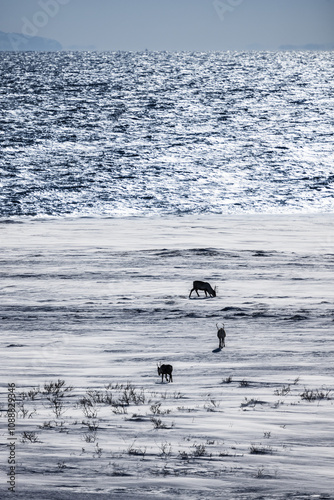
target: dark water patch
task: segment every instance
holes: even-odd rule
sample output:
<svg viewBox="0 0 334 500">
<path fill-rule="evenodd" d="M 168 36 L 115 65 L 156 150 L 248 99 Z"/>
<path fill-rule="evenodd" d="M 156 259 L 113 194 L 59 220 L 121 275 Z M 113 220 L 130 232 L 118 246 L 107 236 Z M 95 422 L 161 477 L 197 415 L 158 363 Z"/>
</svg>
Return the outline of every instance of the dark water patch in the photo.
<svg viewBox="0 0 334 500">
<path fill-rule="evenodd" d="M 249 318 L 260 319 L 278 319 L 276 320 L 283 319 L 287 320 L 295 317 L 297 322 L 298 318 L 299 317 L 307 319 L 308 317 L 309 311 L 306 310 L 302 310 L 294 315 L 287 316 L 286 309 L 271 307 L 262 306 L 251 302 L 247 302 L 251 307 L 244 308 L 228 306 L 220 310 L 223 314 L 225 319 Z M 274 297 L 275 299 L 278 297 Z"/>
<path fill-rule="evenodd" d="M 269 311 L 256 311 L 249 314 L 254 318 L 276 318 L 277 316 L 276 314 L 268 312 Z"/>
<path fill-rule="evenodd" d="M 193 296 L 189 297 L 189 300 L 192 301 L 196 302 L 197 301 L 209 301 L 209 302 L 213 300 L 214 298 L 210 296 L 207 296 L 203 295 L 201 296 Z M 204 293 L 203 291 L 202 293 Z"/>
<path fill-rule="evenodd" d="M 205 316 L 201 313 L 198 313 L 194 312 L 184 313 L 186 312 L 180 310 L 178 311 L 171 311 L 165 310 L 165 314 L 166 312 L 168 315 L 163 317 L 164 320 L 176 319 L 189 318 L 202 318 Z"/>
<path fill-rule="evenodd" d="M 90 272 L 86 271 L 82 273 L 76 273 L 72 270 L 67 274 L 56 272 L 51 272 L 49 271 L 44 273 L 36 272 L 32 273 L 30 272 L 22 273 L 18 273 L 0 272 L 0 276 L 2 279 L 25 280 L 47 281 L 51 279 L 68 280 L 85 280 L 102 276 L 101 275 L 101 272 Z M 32 264 L 36 265 L 37 264 L 31 262 L 31 266 Z"/>
<path fill-rule="evenodd" d="M 202 317 L 202 314 L 193 312 L 188 313 L 184 314 L 184 317 L 189 318 L 198 318 Z"/>
<path fill-rule="evenodd" d="M 221 317 L 221 314 L 217 312 L 218 313 L 214 313 L 215 312 L 211 313 L 208 313 L 204 316 L 207 318 L 214 318 Z"/>
<path fill-rule="evenodd" d="M 142 315 L 146 315 L 150 316 L 151 315 L 158 316 L 165 313 L 169 313 L 173 315 L 182 315 L 183 311 L 177 309 L 175 310 L 168 310 L 168 308 L 154 308 L 149 307 L 145 308 L 124 308 L 119 310 L 115 310 L 114 315 L 109 317 L 111 317 L 119 315 L 123 315 L 126 317 L 131 316 Z M 102 314 L 101 316 L 105 317 L 106 316 Z"/>
<path fill-rule="evenodd" d="M 234 314 L 230 314 L 224 315 L 224 318 L 227 319 L 247 318 L 262 319 L 260 318 L 266 319 L 279 318 L 279 314 L 275 314 L 274 312 L 262 311 L 256 311 L 250 312 L 252 311 L 248 311 L 246 312 L 235 312 Z"/>
<path fill-rule="evenodd" d="M 21 344 L 10 344 L 5 347 L 7 348 L 14 348 L 25 347 L 25 345 Z"/>
<path fill-rule="evenodd" d="M 218 250 L 211 248 L 195 248 L 190 251 L 190 253 L 194 255 L 205 256 L 217 256 L 221 255 L 221 251 L 220 253 Z"/>
<path fill-rule="evenodd" d="M 166 249 L 155 251 L 155 255 L 159 257 L 173 257 L 171 258 L 177 257 L 177 258 L 181 257 L 186 258 L 192 256 L 202 256 L 207 257 L 224 255 L 226 253 L 212 248 L 192 248 L 194 249 L 174 250 Z"/>
<path fill-rule="evenodd" d="M 284 318 L 285 320 L 290 321 L 298 322 L 299 321 L 303 321 L 309 319 L 308 316 L 300 314 L 295 314 L 295 315 L 288 317 Z"/>
<path fill-rule="evenodd" d="M 223 311 L 241 311 L 243 310 L 239 307 L 229 306 L 227 306 L 222 309 L 220 310 Z"/>
<path fill-rule="evenodd" d="M 122 349 L 104 349 L 103 352 L 108 353 L 113 353 L 113 354 L 117 353 L 121 353 L 130 352 L 130 350 Z"/>
<path fill-rule="evenodd" d="M 245 317 L 249 316 L 249 314 L 244 312 L 237 312 L 234 314 L 229 314 L 225 316 L 225 318 L 230 319 L 241 317 Z"/>
<path fill-rule="evenodd" d="M 155 251 L 154 250 L 154 255 L 158 257 L 167 257 L 176 258 L 184 256 L 185 252 L 186 251 L 181 250 L 177 250 L 161 249 L 163 250 Z M 149 251 L 149 253 L 152 253 L 152 251 Z"/>
<path fill-rule="evenodd" d="M 254 252 L 256 253 L 252 253 L 252 256 L 257 257 L 271 257 L 275 254 L 273 253 L 275 252 L 269 251 L 258 250 Z"/>
<path fill-rule="evenodd" d="M 0 217 L 0 224 L 24 224 L 24 221 L 15 220 L 14 218 L 12 219 L 1 219 Z"/>
</svg>

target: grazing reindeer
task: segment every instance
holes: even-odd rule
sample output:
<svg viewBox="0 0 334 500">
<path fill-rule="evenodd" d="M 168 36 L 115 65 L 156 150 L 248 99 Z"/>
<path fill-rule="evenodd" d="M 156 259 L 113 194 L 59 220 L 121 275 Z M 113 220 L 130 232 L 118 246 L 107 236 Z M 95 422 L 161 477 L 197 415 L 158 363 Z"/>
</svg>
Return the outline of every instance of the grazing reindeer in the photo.
<svg viewBox="0 0 334 500">
<path fill-rule="evenodd" d="M 205 292 L 205 296 L 207 297 L 208 293 L 210 297 L 216 297 L 216 286 L 214 290 L 208 282 L 196 281 L 194 281 L 192 290 L 190 291 L 189 298 L 190 298 L 193 291 L 196 291 L 197 295 L 199 296 L 198 290 L 201 290 Z"/>
<path fill-rule="evenodd" d="M 162 383 L 163 381 L 164 375 L 165 377 L 167 382 L 173 382 L 172 374 L 173 370 L 173 366 L 168 364 L 162 364 L 161 366 L 161 363 L 157 366 L 158 371 L 158 375 L 161 375 L 162 377 Z M 167 375 L 169 375 L 169 379 L 168 381 Z"/>
<path fill-rule="evenodd" d="M 223 349 L 221 348 L 225 347 L 225 341 L 226 333 L 224 327 L 224 323 L 223 326 L 219 328 L 218 324 L 216 324 L 217 328 L 217 336 L 219 340 L 219 349 Z"/>
</svg>

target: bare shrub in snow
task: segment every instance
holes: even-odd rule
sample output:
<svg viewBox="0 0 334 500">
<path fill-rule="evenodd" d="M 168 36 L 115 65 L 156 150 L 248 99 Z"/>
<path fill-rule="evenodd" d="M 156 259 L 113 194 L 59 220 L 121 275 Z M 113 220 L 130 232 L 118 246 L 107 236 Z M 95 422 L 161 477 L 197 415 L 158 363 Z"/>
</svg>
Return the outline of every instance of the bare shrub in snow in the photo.
<svg viewBox="0 0 334 500">
<path fill-rule="evenodd" d="M 317 389 L 313 390 L 307 389 L 305 388 L 303 392 L 300 395 L 301 399 L 306 400 L 311 402 L 312 401 L 327 400 L 331 399 L 330 395 L 332 391 L 333 390 L 327 389 L 320 389 L 322 390 Z"/>
</svg>

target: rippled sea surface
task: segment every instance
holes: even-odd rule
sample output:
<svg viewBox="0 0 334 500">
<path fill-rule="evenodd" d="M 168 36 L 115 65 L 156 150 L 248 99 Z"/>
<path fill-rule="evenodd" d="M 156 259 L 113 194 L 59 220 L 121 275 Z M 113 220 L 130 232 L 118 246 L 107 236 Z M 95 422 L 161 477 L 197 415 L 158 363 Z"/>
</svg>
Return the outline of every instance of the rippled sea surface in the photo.
<svg viewBox="0 0 334 500">
<path fill-rule="evenodd" d="M 129 53 L 40 53 L 2 53 L 0 61 L 0 217 L 23 216 L 109 216 L 113 217 L 211 213 L 288 212 L 334 212 L 333 136 L 334 132 L 333 81 L 333 52 L 166 53 L 162 52 Z"/>
</svg>

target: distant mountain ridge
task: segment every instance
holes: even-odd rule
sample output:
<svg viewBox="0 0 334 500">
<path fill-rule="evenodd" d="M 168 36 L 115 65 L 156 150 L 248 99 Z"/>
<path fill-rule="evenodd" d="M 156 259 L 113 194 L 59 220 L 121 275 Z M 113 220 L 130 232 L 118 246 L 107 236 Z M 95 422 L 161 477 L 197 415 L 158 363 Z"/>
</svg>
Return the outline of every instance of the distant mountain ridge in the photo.
<svg viewBox="0 0 334 500">
<path fill-rule="evenodd" d="M 87 46 L 73 45 L 65 48 L 57 40 L 36 36 L 32 36 L 14 32 L 10 33 L 0 31 L 0 51 L 43 51 L 80 50 L 97 51 L 96 47 L 92 45 Z M 322 44 L 308 43 L 310 44 L 300 45 L 287 44 L 279 46 L 277 50 L 290 51 L 330 51 L 334 50 L 334 44 Z M 253 44 L 248 46 L 248 50 L 268 50 L 259 44 Z"/>
<path fill-rule="evenodd" d="M 62 45 L 57 41 L 52 39 L 36 36 L 29 36 L 17 33 L 7 33 L 0 30 L 0 51 L 59 51 L 63 49 Z"/>
<path fill-rule="evenodd" d="M 295 50 L 300 51 L 300 50 L 311 51 L 329 51 L 334 50 L 334 44 L 318 44 L 312 43 L 314 44 L 309 43 L 311 44 L 299 45 L 291 45 L 293 44 L 281 45 L 278 50 L 287 50 L 291 51 Z"/>
</svg>

